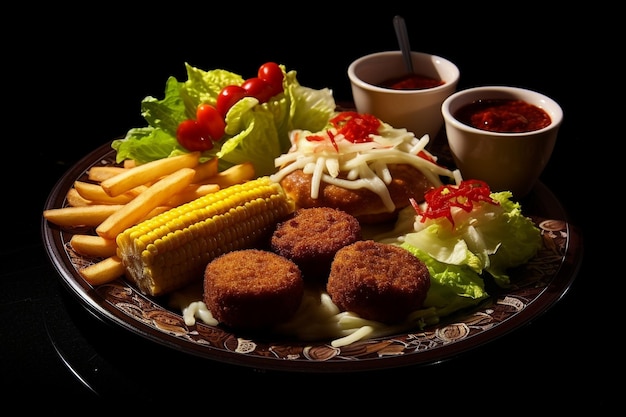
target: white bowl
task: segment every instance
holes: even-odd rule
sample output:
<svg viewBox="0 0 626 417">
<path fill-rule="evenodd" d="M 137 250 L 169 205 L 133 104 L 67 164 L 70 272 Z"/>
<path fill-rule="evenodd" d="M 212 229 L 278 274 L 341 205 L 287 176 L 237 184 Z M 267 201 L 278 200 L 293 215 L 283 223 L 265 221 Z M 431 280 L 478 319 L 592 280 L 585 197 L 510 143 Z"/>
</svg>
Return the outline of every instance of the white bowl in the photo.
<svg viewBox="0 0 626 417">
<path fill-rule="evenodd" d="M 530 192 L 550 159 L 563 118 L 563 112 L 559 104 L 545 95 L 528 89 L 506 86 L 482 86 L 459 91 L 448 97 L 441 106 L 441 112 L 444 118 L 446 135 L 452 156 L 464 179 L 478 179 L 486 181 L 493 191 L 510 190 L 515 198 L 522 198 Z M 547 126 L 538 130 L 520 133 L 501 133 L 483 130 L 464 124 L 453 116 L 461 107 L 482 99 L 518 99 L 534 105 L 546 111 L 552 122 Z"/>
<path fill-rule="evenodd" d="M 399 128 L 405 128 L 415 134 L 418 138 L 427 133 L 433 141 L 443 126 L 441 107 L 444 100 L 456 90 L 460 74 L 459 70 L 455 64 L 444 58 L 431 54 L 419 52 L 412 52 L 412 61 L 415 72 L 422 75 L 443 80 L 444 84 L 440 86 L 421 90 L 402 90 L 380 87 L 381 82 L 408 74 L 407 73 L 401 51 L 388 51 L 370 54 L 357 59 L 348 66 L 348 76 L 351 83 L 352 93 L 355 106 L 358 112 L 371 114 L 394 127 Z"/>
</svg>

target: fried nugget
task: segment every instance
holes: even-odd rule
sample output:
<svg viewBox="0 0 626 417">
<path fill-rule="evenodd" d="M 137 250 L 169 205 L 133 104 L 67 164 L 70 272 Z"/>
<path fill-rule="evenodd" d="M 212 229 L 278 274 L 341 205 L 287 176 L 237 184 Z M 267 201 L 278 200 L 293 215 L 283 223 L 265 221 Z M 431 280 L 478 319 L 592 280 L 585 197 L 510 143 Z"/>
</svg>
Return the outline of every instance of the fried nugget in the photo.
<svg viewBox="0 0 626 417">
<path fill-rule="evenodd" d="M 203 300 L 215 319 L 222 324 L 230 327 L 251 330 L 260 330 L 288 320 L 294 315 L 301 302 L 304 291 L 304 285 L 300 269 L 295 263 L 281 256 L 269 251 L 254 249 L 245 249 L 226 253 L 211 261 L 205 269 L 203 295 Z"/>
<path fill-rule="evenodd" d="M 270 245 L 272 251 L 293 261 L 300 267 L 305 280 L 320 282 L 326 282 L 335 253 L 342 247 L 360 240 L 362 236 L 360 223 L 355 217 L 341 210 L 327 207 L 299 209 L 294 213 L 293 217 L 278 224 L 271 238 Z"/>
<path fill-rule="evenodd" d="M 430 275 L 426 265 L 418 258 L 400 247 L 371 240 L 364 240 L 346 246 L 338 251 L 332 263 L 326 289 L 333 302 L 342 310 L 352 312 L 363 318 L 389 324 L 403 321 L 408 314 L 422 307 L 430 285 Z"/>
</svg>

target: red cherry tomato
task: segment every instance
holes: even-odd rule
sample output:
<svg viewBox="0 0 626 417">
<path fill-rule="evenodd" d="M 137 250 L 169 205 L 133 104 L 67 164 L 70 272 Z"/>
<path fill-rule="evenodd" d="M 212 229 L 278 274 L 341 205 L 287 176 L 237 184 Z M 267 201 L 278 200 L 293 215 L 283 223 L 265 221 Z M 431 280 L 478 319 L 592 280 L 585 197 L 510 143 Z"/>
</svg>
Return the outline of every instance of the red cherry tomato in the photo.
<svg viewBox="0 0 626 417">
<path fill-rule="evenodd" d="M 279 65 L 274 62 L 267 62 L 259 67 L 258 74 L 258 78 L 262 79 L 272 86 L 273 92 L 272 96 L 277 94 L 283 91 L 283 86 L 282 84 L 284 76 L 282 70 Z"/>
<path fill-rule="evenodd" d="M 214 106 L 205 103 L 198 106 L 196 114 L 196 121 L 202 128 L 206 130 L 213 141 L 219 141 L 224 134 L 225 126 L 225 120 Z"/>
<path fill-rule="evenodd" d="M 230 85 L 225 87 L 219 92 L 216 103 L 216 107 L 219 112 L 224 118 L 232 106 L 242 98 L 246 96 L 247 92 L 240 86 L 234 85 Z"/>
<path fill-rule="evenodd" d="M 178 142 L 186 149 L 192 152 L 197 151 L 205 151 L 213 148 L 213 141 L 207 130 L 197 123 L 197 121 L 192 119 L 186 119 L 178 125 L 176 134 Z"/>
<path fill-rule="evenodd" d="M 271 85 L 262 79 L 257 77 L 253 77 L 248 79 L 243 83 L 242 88 L 246 91 L 248 96 L 254 97 L 258 99 L 260 103 L 264 103 L 268 101 L 273 95 L 273 89 Z"/>
</svg>

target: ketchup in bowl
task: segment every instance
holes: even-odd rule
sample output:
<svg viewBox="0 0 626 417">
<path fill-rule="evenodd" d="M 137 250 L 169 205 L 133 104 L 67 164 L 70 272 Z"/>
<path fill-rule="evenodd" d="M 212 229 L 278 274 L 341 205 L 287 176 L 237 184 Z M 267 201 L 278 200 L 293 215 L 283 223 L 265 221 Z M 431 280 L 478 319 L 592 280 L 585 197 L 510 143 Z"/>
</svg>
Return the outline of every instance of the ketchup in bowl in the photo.
<svg viewBox="0 0 626 417">
<path fill-rule="evenodd" d="M 548 113 L 542 109 L 536 106 L 521 100 L 511 99 L 484 99 L 475 101 L 460 108 L 454 113 L 454 117 L 461 122 L 472 127 L 483 130 L 502 133 L 513 133 L 528 132 L 541 129 L 547 126 L 551 123 L 551 119 Z"/>
<path fill-rule="evenodd" d="M 444 84 L 445 82 L 439 79 L 433 78 L 418 74 L 406 74 L 406 75 L 399 77 L 388 79 L 379 84 L 381 87 L 399 90 L 421 90 L 436 87 Z"/>
</svg>

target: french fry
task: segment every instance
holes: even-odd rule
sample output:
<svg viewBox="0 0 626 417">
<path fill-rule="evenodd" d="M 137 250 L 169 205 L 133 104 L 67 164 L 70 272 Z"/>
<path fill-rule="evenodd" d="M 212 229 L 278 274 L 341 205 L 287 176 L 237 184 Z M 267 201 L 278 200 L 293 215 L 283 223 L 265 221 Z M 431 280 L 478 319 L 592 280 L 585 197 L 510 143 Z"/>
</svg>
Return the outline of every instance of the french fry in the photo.
<svg viewBox="0 0 626 417">
<path fill-rule="evenodd" d="M 88 174 L 88 179 L 97 182 L 101 182 L 109 178 L 121 173 L 125 171 L 125 168 L 121 167 L 113 166 L 94 166 L 89 169 Z"/>
<path fill-rule="evenodd" d="M 199 162 L 199 152 L 195 152 L 167 158 L 163 158 L 130 168 L 115 176 L 102 181 L 100 184 L 106 193 L 110 196 L 114 197 L 130 190 L 137 186 L 143 185 L 149 183 L 183 168 L 195 168 Z"/>
<path fill-rule="evenodd" d="M 254 178 L 255 176 L 255 172 L 253 164 L 248 162 L 245 162 L 231 167 L 213 176 L 204 179 L 201 183 L 204 184 L 216 184 L 223 188 L 228 186 L 245 182 Z"/>
<path fill-rule="evenodd" d="M 166 203 L 169 207 L 176 207 L 210 193 L 213 193 L 220 190 L 220 186 L 216 184 L 189 184 L 185 189 L 178 193 L 172 196 Z"/>
<path fill-rule="evenodd" d="M 126 194 L 132 196 L 136 196 L 145 191 L 152 183 L 148 183 L 150 184 L 140 185 L 135 187 L 123 194 Z"/>
<path fill-rule="evenodd" d="M 76 189 L 71 187 L 66 194 L 66 199 L 69 206 L 77 207 L 91 205 L 93 204 L 93 202 L 84 198 L 84 197 L 80 195 Z"/>
<path fill-rule="evenodd" d="M 127 169 L 136 167 L 137 165 L 136 161 L 131 159 L 127 159 L 123 161 L 123 168 Z"/>
<path fill-rule="evenodd" d="M 111 239 L 115 239 L 117 235 L 127 228 L 135 224 L 147 215 L 150 211 L 163 204 L 175 194 L 179 192 L 189 185 L 196 172 L 190 168 L 181 168 L 156 182 L 128 203 L 124 205 L 99 224 L 96 229 L 96 233 L 103 238 Z"/>
<path fill-rule="evenodd" d="M 79 270 L 79 272 L 84 279 L 92 285 L 100 285 L 114 280 L 124 275 L 125 269 L 119 257 L 115 256 L 111 256 L 99 262 L 86 267 Z"/>
<path fill-rule="evenodd" d="M 199 164 L 194 168 L 196 173 L 191 183 L 200 183 L 207 178 L 211 177 L 218 174 L 218 158 L 214 158 L 206 162 Z"/>
<path fill-rule="evenodd" d="M 61 208 L 44 210 L 43 215 L 47 220 L 57 225 L 65 227 L 84 226 L 97 226 L 110 217 L 115 213 L 127 205 L 100 205 L 91 205 L 71 207 L 65 207 Z"/>
<path fill-rule="evenodd" d="M 70 244 L 73 250 L 79 254 L 85 256 L 106 258 L 116 254 L 117 245 L 114 239 L 106 239 L 99 236 L 80 234 L 74 234 L 70 240 Z"/>
<path fill-rule="evenodd" d="M 161 205 L 151 210 L 148 214 L 141 218 L 139 222 L 150 219 L 151 218 L 157 215 L 173 208 L 172 206 L 166 205 Z"/>
<path fill-rule="evenodd" d="M 136 194 L 132 194 L 130 191 L 113 197 L 109 196 L 104 190 L 101 185 L 82 181 L 75 181 L 74 185 L 74 189 L 84 198 L 91 201 L 96 204 L 125 204 L 132 200 Z"/>
</svg>

